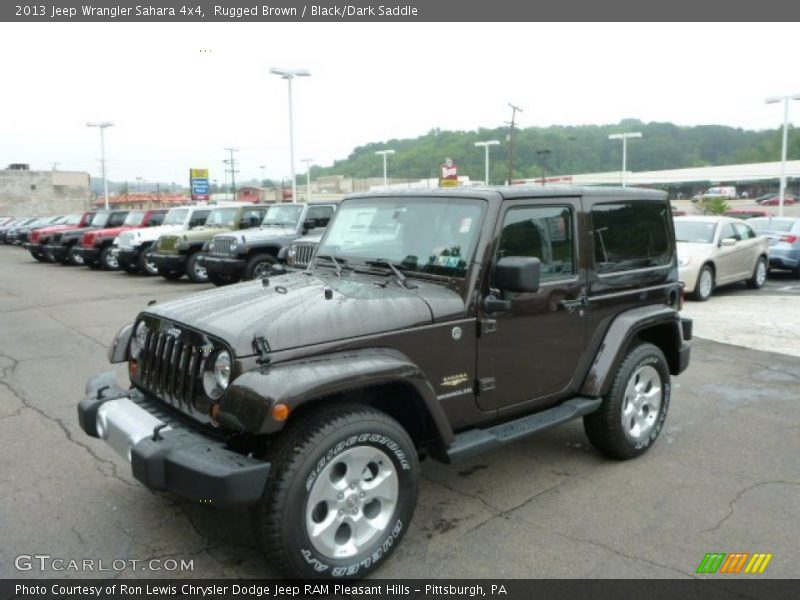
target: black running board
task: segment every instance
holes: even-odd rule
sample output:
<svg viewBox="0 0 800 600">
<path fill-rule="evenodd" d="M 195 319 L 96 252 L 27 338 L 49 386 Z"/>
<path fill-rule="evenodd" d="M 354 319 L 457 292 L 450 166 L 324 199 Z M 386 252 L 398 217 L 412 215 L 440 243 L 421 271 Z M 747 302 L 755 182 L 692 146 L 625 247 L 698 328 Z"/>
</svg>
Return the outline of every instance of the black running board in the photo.
<svg viewBox="0 0 800 600">
<path fill-rule="evenodd" d="M 506 444 L 549 429 L 592 412 L 599 408 L 603 399 L 578 397 L 567 401 L 559 405 L 544 411 L 532 414 L 485 429 L 473 429 L 456 434 L 454 442 L 444 450 L 444 455 L 440 457 L 434 456 L 448 463 L 458 462 Z"/>
</svg>

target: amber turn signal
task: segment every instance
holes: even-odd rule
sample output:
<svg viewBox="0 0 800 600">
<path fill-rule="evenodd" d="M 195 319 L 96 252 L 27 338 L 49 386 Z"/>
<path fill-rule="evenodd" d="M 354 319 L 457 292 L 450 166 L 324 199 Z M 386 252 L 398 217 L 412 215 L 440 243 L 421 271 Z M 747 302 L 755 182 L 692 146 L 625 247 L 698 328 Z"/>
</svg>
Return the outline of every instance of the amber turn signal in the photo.
<svg viewBox="0 0 800 600">
<path fill-rule="evenodd" d="M 290 410 L 286 404 L 282 403 L 278 403 L 273 406 L 271 413 L 273 419 L 280 422 L 284 421 L 288 418 Z"/>
</svg>

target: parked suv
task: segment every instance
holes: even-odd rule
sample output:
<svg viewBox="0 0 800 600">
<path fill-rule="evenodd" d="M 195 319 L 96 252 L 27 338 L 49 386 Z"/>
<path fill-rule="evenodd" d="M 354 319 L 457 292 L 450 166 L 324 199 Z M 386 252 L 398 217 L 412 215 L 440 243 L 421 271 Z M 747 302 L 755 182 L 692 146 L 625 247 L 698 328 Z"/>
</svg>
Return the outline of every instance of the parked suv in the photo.
<svg viewBox="0 0 800 600">
<path fill-rule="evenodd" d="M 11 228 L 7 231 L 6 236 L 5 243 L 11 245 L 22 245 L 27 241 L 29 233 L 38 228 L 58 224 L 67 217 L 63 215 L 43 217 L 31 221 L 23 225 L 18 225 Z"/>
<path fill-rule="evenodd" d="M 63 230 L 53 234 L 49 243 L 44 246 L 43 253 L 49 262 L 60 262 L 66 265 L 82 266 L 84 262 L 83 258 L 78 251 L 79 245 L 84 233 L 91 230 L 119 227 L 124 223 L 129 211 L 125 210 L 102 210 L 96 212 L 88 226 L 79 228 Z"/>
<path fill-rule="evenodd" d="M 309 204 L 295 203 L 274 205 L 269 208 L 259 229 L 240 233 L 219 234 L 214 236 L 200 261 L 207 271 L 209 280 L 216 285 L 222 285 L 243 279 L 248 280 L 259 278 L 270 273 L 273 267 L 279 260 L 279 254 L 282 248 L 296 239 L 311 232 L 326 227 L 336 208 L 336 204 Z"/>
<path fill-rule="evenodd" d="M 205 245 L 215 234 L 225 231 L 253 228 L 259 226 L 268 207 L 265 205 L 239 204 L 219 206 L 213 208 L 204 225 L 180 234 L 165 234 L 160 237 L 150 258 L 157 268 L 160 275 L 169 280 L 179 279 L 185 274 L 195 283 L 203 283 L 209 281 L 205 267 L 198 262 L 199 254 Z"/>
<path fill-rule="evenodd" d="M 207 505 L 253 507 L 254 532 L 271 564 L 289 575 L 307 577 L 362 577 L 383 563 L 410 528 L 420 477 L 418 457 L 426 454 L 446 464 L 469 458 L 582 416 L 590 443 L 607 456 L 624 460 L 644 454 L 660 435 L 672 400 L 670 378 L 688 367 L 691 322 L 679 317 L 681 294 L 671 213 L 665 193 L 641 189 L 516 187 L 395 192 L 354 196 L 343 201 L 325 232 L 310 268 L 150 306 L 119 332 L 108 354 L 112 363 L 126 362 L 131 384 L 117 385 L 113 371 L 91 378 L 77 410 L 81 428 L 89 435 L 105 440 L 130 463 L 134 477 L 152 489 L 169 491 Z"/>
<path fill-rule="evenodd" d="M 121 269 L 129 273 L 141 273 L 147 275 L 158 275 L 158 269 L 149 256 L 155 249 L 154 244 L 161 235 L 176 233 L 202 226 L 212 209 L 206 206 L 185 206 L 170 209 L 166 215 L 162 224 L 158 226 L 135 230 L 121 233 L 116 239 L 114 243 L 117 261 Z"/>
<path fill-rule="evenodd" d="M 278 259 L 289 267 L 297 269 L 303 269 L 308 267 L 315 253 L 324 232 L 324 230 L 317 229 L 312 233 L 295 240 L 288 245 L 281 249 Z"/>
<path fill-rule="evenodd" d="M 93 268 L 103 268 L 107 270 L 115 270 L 119 268 L 117 257 L 114 251 L 113 243 L 118 235 L 127 231 L 160 225 L 163 221 L 166 214 L 166 209 L 153 209 L 149 210 L 135 210 L 128 213 L 122 225 L 87 231 L 82 237 L 80 245 L 76 251 L 83 259 L 84 264 Z"/>
<path fill-rule="evenodd" d="M 32 231 L 29 235 L 29 241 L 23 243 L 23 247 L 29 251 L 34 259 L 41 261 L 46 261 L 44 254 L 44 246 L 49 242 L 52 235 L 59 231 L 83 227 L 87 226 L 95 213 L 93 212 L 85 212 L 66 216 L 61 222 L 55 225 L 39 228 Z"/>
</svg>

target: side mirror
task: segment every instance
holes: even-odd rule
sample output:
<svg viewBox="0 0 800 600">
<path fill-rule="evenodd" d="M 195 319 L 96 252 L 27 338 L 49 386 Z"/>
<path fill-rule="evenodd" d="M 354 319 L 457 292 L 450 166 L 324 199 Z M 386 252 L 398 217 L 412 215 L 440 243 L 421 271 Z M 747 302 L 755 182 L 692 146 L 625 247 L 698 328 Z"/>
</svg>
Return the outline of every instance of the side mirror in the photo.
<svg viewBox="0 0 800 600">
<path fill-rule="evenodd" d="M 313 229 L 317 227 L 317 223 L 315 219 L 308 219 L 304 221 L 303 226 L 304 230 L 309 230 Z"/>
<path fill-rule="evenodd" d="M 501 291 L 522 292 L 532 293 L 538 291 L 540 286 L 540 277 L 541 263 L 539 259 L 534 257 L 525 257 L 512 256 L 499 259 L 495 266 L 493 278 L 493 286 Z"/>
<path fill-rule="evenodd" d="M 737 241 L 735 238 L 725 238 L 720 241 L 720 246 L 723 247 L 731 247 L 736 245 Z"/>
</svg>

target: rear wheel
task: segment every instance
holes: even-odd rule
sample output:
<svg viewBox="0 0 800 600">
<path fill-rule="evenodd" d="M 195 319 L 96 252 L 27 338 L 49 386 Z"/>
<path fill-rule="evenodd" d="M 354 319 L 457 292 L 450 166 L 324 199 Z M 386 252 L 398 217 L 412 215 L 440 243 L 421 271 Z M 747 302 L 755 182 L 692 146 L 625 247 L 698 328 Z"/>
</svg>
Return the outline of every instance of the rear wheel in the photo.
<svg viewBox="0 0 800 600">
<path fill-rule="evenodd" d="M 643 454 L 659 436 L 668 412 L 670 400 L 670 377 L 667 362 L 661 350 L 653 344 L 643 342 L 629 351 L 616 373 L 611 387 L 598 410 L 584 417 L 584 426 L 586 434 L 593 446 L 610 457 L 621 459 L 629 459 Z"/>
<path fill-rule="evenodd" d="M 363 578 L 387 559 L 409 527 L 416 501 L 419 475 L 419 467 L 415 447 L 405 430 L 393 419 L 384 413 L 365 406 L 338 404 L 308 415 L 288 428 L 271 449 L 269 459 L 273 467 L 263 497 L 253 510 L 256 534 L 269 562 L 288 575 L 305 578 Z"/>
<path fill-rule="evenodd" d="M 766 258 L 762 256 L 758 260 L 751 278 L 747 280 L 747 286 L 752 289 L 760 289 L 764 284 L 766 280 L 768 267 Z"/>
<path fill-rule="evenodd" d="M 101 252 L 100 257 L 100 262 L 103 269 L 107 270 L 119 270 L 119 262 L 117 257 L 113 250 L 115 249 L 111 246 L 106 246 Z"/>
<path fill-rule="evenodd" d="M 158 268 L 152 260 L 151 256 L 155 249 L 152 245 L 140 251 L 137 263 L 140 272 L 146 275 L 151 276 L 159 274 Z"/>
<path fill-rule="evenodd" d="M 46 249 L 43 251 L 44 259 L 51 263 L 55 263 L 58 262 L 52 252 L 53 251 L 47 250 Z"/>
<path fill-rule="evenodd" d="M 186 270 L 188 276 L 190 280 L 196 283 L 207 283 L 209 279 L 206 268 L 197 261 L 200 257 L 200 252 L 196 252 L 190 256 L 187 261 Z"/>
<path fill-rule="evenodd" d="M 695 289 L 689 296 L 694 300 L 701 301 L 705 301 L 709 299 L 714 289 L 714 274 L 712 268 L 708 265 L 704 265 L 701 269 L 696 284 Z"/>
<path fill-rule="evenodd" d="M 32 257 L 36 260 L 42 262 L 47 262 L 47 260 L 42 254 L 38 254 L 31 252 Z"/>
<path fill-rule="evenodd" d="M 86 264 L 84 259 L 78 252 L 77 245 L 72 245 L 67 252 L 66 259 L 62 262 L 76 266 L 83 266 Z"/>
<path fill-rule="evenodd" d="M 245 269 L 245 279 L 250 280 L 263 278 L 270 275 L 272 271 L 272 267 L 277 263 L 277 259 L 273 256 L 263 254 L 265 255 L 256 255 L 249 260 Z"/>
</svg>

